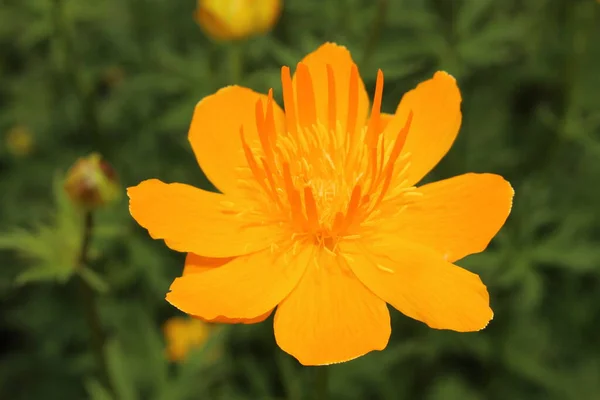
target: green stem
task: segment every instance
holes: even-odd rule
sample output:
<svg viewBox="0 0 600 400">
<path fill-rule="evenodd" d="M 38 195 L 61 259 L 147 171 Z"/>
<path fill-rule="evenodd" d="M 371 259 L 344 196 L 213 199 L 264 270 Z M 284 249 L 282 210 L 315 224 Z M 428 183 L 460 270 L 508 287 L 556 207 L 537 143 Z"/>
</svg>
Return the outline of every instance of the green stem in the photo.
<svg viewBox="0 0 600 400">
<path fill-rule="evenodd" d="M 84 310 L 85 317 L 90 333 L 91 345 L 95 355 L 97 364 L 100 370 L 102 383 L 110 390 L 110 381 L 108 371 L 108 366 L 104 349 L 105 337 L 99 314 L 94 291 L 80 275 L 77 278 L 81 300 Z M 78 268 L 87 267 L 89 255 L 89 250 L 94 228 L 94 220 L 92 211 L 86 211 L 84 217 L 83 235 L 78 263 Z"/>
<path fill-rule="evenodd" d="M 381 34 L 382 29 L 385 23 L 388 7 L 389 3 L 388 0 L 379 0 L 377 4 L 377 12 L 372 24 L 371 31 L 364 50 L 361 61 L 361 67 L 364 69 L 368 68 L 370 62 L 373 54 L 374 53 Z"/>
<path fill-rule="evenodd" d="M 315 376 L 315 385 L 314 383 L 315 391 L 315 395 L 314 400 L 327 400 L 329 397 L 328 383 L 329 379 L 329 372 L 328 367 L 322 366 L 320 367 L 316 367 Z"/>
<path fill-rule="evenodd" d="M 228 60 L 230 76 L 230 80 L 229 84 L 241 84 L 242 79 L 243 75 L 243 47 L 239 43 L 231 42 L 228 47 Z"/>
</svg>

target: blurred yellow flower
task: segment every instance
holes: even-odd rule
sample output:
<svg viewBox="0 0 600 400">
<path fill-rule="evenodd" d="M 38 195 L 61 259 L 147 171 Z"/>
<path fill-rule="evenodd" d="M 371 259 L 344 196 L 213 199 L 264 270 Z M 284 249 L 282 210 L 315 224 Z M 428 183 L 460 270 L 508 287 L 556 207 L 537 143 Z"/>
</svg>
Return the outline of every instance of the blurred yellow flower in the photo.
<svg viewBox="0 0 600 400">
<path fill-rule="evenodd" d="M 218 40 L 233 40 L 240 39 L 267 32 L 274 26 L 278 19 L 281 12 L 282 4 L 281 0 L 198 0 L 197 7 L 194 17 L 196 21 L 211 38 Z"/>
<path fill-rule="evenodd" d="M 198 319 L 186 317 L 172 317 L 163 325 L 163 330 L 167 346 L 166 349 L 167 356 L 170 361 L 182 361 L 192 349 L 199 348 L 205 344 L 209 337 L 211 332 L 211 327 L 206 323 Z"/>
<path fill-rule="evenodd" d="M 87 208 L 94 208 L 102 206 L 115 201 L 119 196 L 119 188 L 117 176 L 113 168 L 97 153 L 92 153 L 91 155 L 78 159 L 68 172 L 64 184 L 64 188 L 71 201 L 80 206 Z"/>
<path fill-rule="evenodd" d="M 8 150 L 12 155 L 20 157 L 27 156 L 33 150 L 34 144 L 33 134 L 28 127 L 21 125 L 16 125 L 6 132 L 5 142 Z"/>
</svg>

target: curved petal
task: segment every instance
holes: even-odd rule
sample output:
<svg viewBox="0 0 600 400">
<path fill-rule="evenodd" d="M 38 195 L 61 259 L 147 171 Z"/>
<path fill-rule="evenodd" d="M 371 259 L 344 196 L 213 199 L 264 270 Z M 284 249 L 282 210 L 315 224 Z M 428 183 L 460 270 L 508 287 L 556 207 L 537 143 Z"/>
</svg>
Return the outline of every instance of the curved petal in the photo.
<svg viewBox="0 0 600 400">
<path fill-rule="evenodd" d="M 217 317 L 213 319 L 207 319 L 197 316 L 192 317 L 202 321 L 210 323 L 233 324 L 253 324 L 263 322 L 273 313 L 273 308 L 265 313 L 254 318 L 229 318 L 222 316 Z"/>
<path fill-rule="evenodd" d="M 478 253 L 485 249 L 504 224 L 511 210 L 514 191 L 509 183 L 499 175 L 469 173 L 422 186 L 418 191 L 423 194 L 400 215 L 396 221 L 390 221 L 387 228 L 399 237 L 410 238 L 410 241 L 434 249 L 449 262 L 454 262 L 468 255 Z"/>
<path fill-rule="evenodd" d="M 439 254 L 425 247 L 401 241 L 391 237 L 386 237 L 378 241 L 377 245 L 341 244 L 340 249 L 350 259 L 349 264 L 356 275 L 366 286 L 382 299 L 407 316 L 425 323 L 431 328 L 452 330 L 461 332 L 476 331 L 485 328 L 494 315 L 489 305 L 489 296 L 486 288 L 477 275 L 445 261 Z"/>
<path fill-rule="evenodd" d="M 224 265 L 235 259 L 235 257 L 221 258 L 213 258 L 201 256 L 189 252 L 186 257 L 183 273 L 183 277 L 188 274 L 202 273 L 207 271 Z M 273 308 L 266 313 L 255 318 L 246 319 L 238 318 L 228 318 L 221 316 L 211 320 L 204 319 L 198 316 L 193 317 L 206 322 L 214 323 L 235 324 L 239 323 L 246 324 L 251 324 L 261 322 L 267 319 L 272 314 Z"/>
<path fill-rule="evenodd" d="M 126 189 L 129 197 L 129 210 L 134 219 L 155 239 L 164 239 L 167 246 L 176 251 L 197 253 L 209 257 L 227 257 L 249 253 L 268 248 L 278 237 L 278 228 L 273 225 L 262 226 L 255 222 L 236 214 L 246 210 L 250 205 L 224 195 L 201 190 L 188 185 L 176 183 L 167 184 L 155 179 L 142 181 L 139 185 Z"/>
<path fill-rule="evenodd" d="M 190 274 L 175 279 L 166 298 L 169 303 L 186 313 L 211 321 L 215 321 L 222 317 L 229 319 L 249 319 L 260 318 L 271 311 L 279 302 L 289 294 L 304 272 L 312 253 L 307 248 L 295 253 L 291 250 L 273 253 L 270 249 L 239 257 L 224 265 L 201 273 Z"/>
<path fill-rule="evenodd" d="M 313 91 L 317 120 L 327 127 L 329 119 L 329 109 L 330 97 L 334 97 L 335 111 L 335 117 L 341 125 L 342 132 L 346 132 L 349 106 L 349 99 L 353 99 L 355 103 L 353 106 L 356 119 L 356 126 L 359 130 L 365 123 L 369 110 L 369 98 L 363 81 L 358 73 L 358 69 L 349 52 L 345 47 L 332 43 L 325 43 L 316 50 L 304 57 L 301 62 L 308 68 Z M 294 90 L 298 95 L 298 90 L 305 90 L 306 83 L 299 79 L 298 70 L 293 78 Z M 333 96 L 329 92 L 328 64 L 330 66 L 333 77 Z M 351 72 L 352 68 L 356 68 L 356 81 L 351 85 Z M 352 85 L 356 85 L 353 94 L 349 93 Z M 304 107 L 300 103 L 297 108 Z"/>
<path fill-rule="evenodd" d="M 381 350 L 386 347 L 391 332 L 389 312 L 385 303 L 366 288 L 349 269 L 344 260 L 337 256 L 321 251 L 318 257 L 307 269 L 299 284 L 285 300 L 278 306 L 274 320 L 275 337 L 278 344 L 283 350 L 296 358 L 302 365 L 323 365 L 348 361 L 374 350 Z"/>
<path fill-rule="evenodd" d="M 409 112 L 413 112 L 412 123 L 403 150 L 403 154 L 411 152 L 411 166 L 407 177 L 409 185 L 413 185 L 421 180 L 430 170 L 434 168 L 451 147 L 458 133 L 461 124 L 462 116 L 460 108 L 461 96 L 455 80 L 452 76 L 444 72 L 436 72 L 433 78 L 421 83 L 414 89 L 404 95 L 393 118 L 389 121 L 384 132 L 386 142 L 392 144 L 408 118 Z"/>
<path fill-rule="evenodd" d="M 237 185 L 238 175 L 237 168 L 246 165 L 246 159 L 243 152 L 240 137 L 240 127 L 243 126 L 246 142 L 251 144 L 258 140 L 256 120 L 256 104 L 260 99 L 263 103 L 263 110 L 266 110 L 267 96 L 255 92 L 247 88 L 236 86 L 229 86 L 203 99 L 196 105 L 188 137 L 199 164 L 210 181 L 222 192 L 228 194 L 236 194 L 240 190 Z M 285 117 L 282 109 L 274 102 L 273 107 L 273 113 L 276 126 L 276 131 L 281 132 L 284 128 Z"/>
<path fill-rule="evenodd" d="M 184 267 L 182 275 L 205 272 L 211 269 L 222 266 L 236 258 L 234 257 L 230 257 L 218 258 L 201 256 L 193 253 L 188 253 L 186 256 Z"/>
</svg>

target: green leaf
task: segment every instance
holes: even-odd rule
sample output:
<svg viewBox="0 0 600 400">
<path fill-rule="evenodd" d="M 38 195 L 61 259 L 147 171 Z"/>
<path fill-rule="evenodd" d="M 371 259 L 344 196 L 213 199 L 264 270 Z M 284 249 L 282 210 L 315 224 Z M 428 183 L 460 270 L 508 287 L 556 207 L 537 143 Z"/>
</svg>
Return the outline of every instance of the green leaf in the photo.
<svg viewBox="0 0 600 400">
<path fill-rule="evenodd" d="M 107 389 L 95 379 L 85 381 L 85 385 L 86 389 L 90 397 L 90 400 L 115 400 Z"/>
<path fill-rule="evenodd" d="M 109 289 L 108 285 L 103 278 L 90 268 L 85 266 L 83 266 L 77 270 L 82 279 L 88 284 L 91 288 L 100 293 L 106 293 Z"/>
<path fill-rule="evenodd" d="M 110 340 L 105 347 L 105 351 L 108 365 L 109 377 L 111 384 L 114 389 L 119 400 L 136 400 L 137 398 L 134 383 L 129 374 L 125 356 L 124 355 L 120 343 L 116 340 Z"/>
</svg>

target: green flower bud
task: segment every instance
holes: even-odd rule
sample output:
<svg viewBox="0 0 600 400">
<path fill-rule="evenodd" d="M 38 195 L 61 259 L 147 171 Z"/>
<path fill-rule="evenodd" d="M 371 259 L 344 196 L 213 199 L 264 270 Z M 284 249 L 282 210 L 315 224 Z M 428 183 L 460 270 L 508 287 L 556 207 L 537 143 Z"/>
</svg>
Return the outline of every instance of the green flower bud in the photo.
<svg viewBox="0 0 600 400">
<path fill-rule="evenodd" d="M 78 159 L 68 172 L 65 179 L 64 188 L 67 194 L 73 203 L 87 209 L 94 209 L 105 205 L 115 201 L 119 198 L 120 192 L 120 188 L 117 176 L 113 168 L 97 153 L 92 153 L 91 155 Z"/>
</svg>

